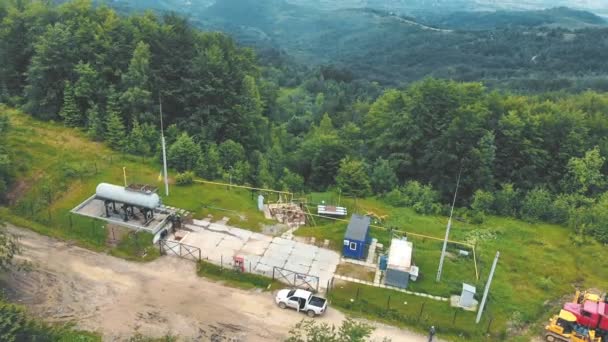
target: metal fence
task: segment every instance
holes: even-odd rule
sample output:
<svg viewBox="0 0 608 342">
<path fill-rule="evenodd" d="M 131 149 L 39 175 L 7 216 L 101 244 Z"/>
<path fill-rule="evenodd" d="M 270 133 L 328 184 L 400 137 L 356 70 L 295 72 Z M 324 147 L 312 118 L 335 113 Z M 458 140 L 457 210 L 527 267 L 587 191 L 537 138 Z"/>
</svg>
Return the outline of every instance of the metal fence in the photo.
<svg viewBox="0 0 608 342">
<path fill-rule="evenodd" d="M 161 255 L 172 254 L 179 256 L 181 258 L 191 260 L 196 262 L 201 260 L 201 249 L 197 247 L 181 243 L 177 241 L 167 240 L 163 239 L 159 241 L 159 247 Z"/>
<path fill-rule="evenodd" d="M 283 268 L 275 266 L 273 269 L 272 279 L 285 283 L 293 287 L 305 289 L 311 291 L 318 292 L 319 288 L 319 277 L 305 274 L 297 272 Z"/>
</svg>

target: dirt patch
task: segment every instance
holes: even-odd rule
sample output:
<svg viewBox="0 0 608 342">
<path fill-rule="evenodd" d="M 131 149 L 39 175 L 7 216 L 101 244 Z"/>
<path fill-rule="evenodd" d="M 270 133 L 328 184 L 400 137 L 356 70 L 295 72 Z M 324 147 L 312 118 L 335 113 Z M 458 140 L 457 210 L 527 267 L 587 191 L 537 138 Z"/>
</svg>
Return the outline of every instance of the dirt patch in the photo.
<svg viewBox="0 0 608 342">
<path fill-rule="evenodd" d="M 41 171 L 39 171 L 30 178 L 24 179 L 18 179 L 13 185 L 6 195 L 7 200 L 9 205 L 10 206 L 14 205 L 20 199 L 21 199 L 24 194 L 28 192 L 37 181 L 45 174 Z"/>
<path fill-rule="evenodd" d="M 339 264 L 336 270 L 336 274 L 350 277 L 362 280 L 373 282 L 375 275 L 375 269 L 368 267 L 363 266 L 349 263 L 343 263 Z"/>
<path fill-rule="evenodd" d="M 194 263 L 175 257 L 163 257 L 146 264 L 131 262 L 83 249 L 24 230 L 9 226 L 10 233 L 19 234 L 23 252 L 19 259 L 28 262 L 30 269 L 10 272 L 2 286 L 8 289 L 8 299 L 25 305 L 31 313 L 46 320 L 57 322 L 74 322 L 78 328 L 102 332 L 104 341 L 122 341 L 138 332 L 144 335 L 159 337 L 168 333 L 177 334 L 185 341 L 279 341 L 285 338 L 290 328 L 306 316 L 293 311 L 285 311 L 278 308 L 273 301 L 273 294 L 229 288 L 196 276 Z M 425 337 L 404 330 L 378 324 L 373 338 L 389 337 L 394 341 L 426 341 Z M 316 318 L 322 322 L 339 325 L 344 318 L 343 314 L 330 308 L 323 317 Z"/>
</svg>

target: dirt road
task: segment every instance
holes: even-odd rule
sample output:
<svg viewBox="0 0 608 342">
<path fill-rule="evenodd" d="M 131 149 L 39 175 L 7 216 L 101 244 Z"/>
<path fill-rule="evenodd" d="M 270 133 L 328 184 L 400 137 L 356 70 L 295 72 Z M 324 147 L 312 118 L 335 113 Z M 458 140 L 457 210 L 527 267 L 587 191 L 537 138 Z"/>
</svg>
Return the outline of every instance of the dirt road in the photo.
<svg viewBox="0 0 608 342">
<path fill-rule="evenodd" d="M 138 331 L 144 335 L 159 336 L 169 333 L 180 335 L 185 341 L 278 341 L 285 337 L 291 327 L 306 316 L 293 311 L 280 309 L 273 304 L 272 294 L 255 291 L 244 291 L 223 286 L 196 276 L 193 263 L 172 257 L 163 257 L 153 262 L 145 264 L 134 263 L 84 249 L 25 230 L 10 226 L 8 231 L 19 236 L 19 241 L 23 249 L 21 259 L 28 261 L 30 265 L 27 270 L 12 272 L 7 281 L 9 299 L 26 305 L 33 314 L 51 321 L 74 321 L 79 328 L 101 332 L 107 341 L 119 341 Z M 402 329 L 376 324 L 375 338 L 379 341 L 385 336 L 395 341 L 426 341 L 425 337 Z M 339 325 L 345 316 L 337 310 L 330 309 L 319 321 Z"/>
</svg>

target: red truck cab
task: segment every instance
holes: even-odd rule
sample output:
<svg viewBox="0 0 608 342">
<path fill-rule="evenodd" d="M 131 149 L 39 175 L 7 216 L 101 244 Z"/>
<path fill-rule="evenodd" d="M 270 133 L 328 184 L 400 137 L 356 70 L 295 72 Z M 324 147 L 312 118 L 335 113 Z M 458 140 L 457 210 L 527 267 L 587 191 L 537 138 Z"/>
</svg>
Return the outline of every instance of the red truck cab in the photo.
<svg viewBox="0 0 608 342">
<path fill-rule="evenodd" d="M 566 303 L 564 306 L 564 310 L 570 312 L 576 316 L 577 323 L 586 327 L 596 330 L 597 336 L 608 337 L 608 304 L 601 301 L 598 302 L 589 300 L 585 300 L 582 304 L 576 303 Z"/>
</svg>

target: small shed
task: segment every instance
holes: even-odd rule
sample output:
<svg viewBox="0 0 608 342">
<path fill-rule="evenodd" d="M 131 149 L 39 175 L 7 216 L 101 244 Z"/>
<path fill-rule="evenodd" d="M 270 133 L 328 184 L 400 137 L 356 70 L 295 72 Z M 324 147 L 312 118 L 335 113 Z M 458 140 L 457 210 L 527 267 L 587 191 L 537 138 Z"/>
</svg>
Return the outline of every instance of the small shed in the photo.
<svg viewBox="0 0 608 342">
<path fill-rule="evenodd" d="M 476 294 L 476 289 L 474 286 L 464 283 L 463 284 L 462 292 L 461 294 L 459 302 L 459 306 L 465 308 L 469 308 L 474 306 L 478 303 L 477 302 L 474 298 L 475 292 Z"/>
<path fill-rule="evenodd" d="M 355 259 L 365 259 L 366 255 L 365 249 L 369 245 L 370 241 L 369 227 L 371 222 L 370 217 L 356 214 L 353 214 L 348 225 L 344 238 L 343 255 L 348 258 Z"/>
<path fill-rule="evenodd" d="M 385 284 L 391 286 L 402 288 L 407 288 L 412 267 L 411 263 L 412 259 L 413 243 L 403 239 L 392 239 L 392 240 L 389 252 L 387 268 L 385 275 Z"/>
</svg>

